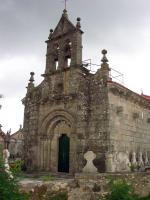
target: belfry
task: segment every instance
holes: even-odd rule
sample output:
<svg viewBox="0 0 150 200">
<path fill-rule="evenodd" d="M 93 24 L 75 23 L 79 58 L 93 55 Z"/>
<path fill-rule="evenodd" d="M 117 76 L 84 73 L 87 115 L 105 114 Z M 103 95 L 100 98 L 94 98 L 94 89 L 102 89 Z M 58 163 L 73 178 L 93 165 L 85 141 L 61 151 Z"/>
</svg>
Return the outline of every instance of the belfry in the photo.
<svg viewBox="0 0 150 200">
<path fill-rule="evenodd" d="M 127 163 L 131 162 L 131 158 L 134 154 L 142 156 L 148 160 L 150 149 L 150 98 L 143 95 L 138 95 L 122 85 L 114 81 L 110 75 L 110 69 L 106 55 L 107 51 L 103 49 L 102 54 L 101 65 L 97 72 L 93 73 L 83 64 L 82 55 L 82 38 L 83 32 L 81 29 L 81 20 L 78 16 L 75 26 L 69 19 L 67 11 L 65 8 L 58 24 L 54 30 L 50 29 L 50 33 L 46 42 L 47 46 L 46 61 L 46 68 L 43 74 L 43 81 L 36 87 L 34 83 L 34 72 L 31 72 L 31 76 L 27 88 L 27 92 L 23 102 L 25 107 L 24 112 L 24 155 L 26 167 L 30 171 L 48 171 L 56 173 L 60 172 L 73 174 L 77 172 L 81 172 L 86 164 L 84 156 L 86 152 L 91 151 L 97 156 L 93 162 L 98 172 L 115 171 L 121 171 L 128 170 Z"/>
</svg>

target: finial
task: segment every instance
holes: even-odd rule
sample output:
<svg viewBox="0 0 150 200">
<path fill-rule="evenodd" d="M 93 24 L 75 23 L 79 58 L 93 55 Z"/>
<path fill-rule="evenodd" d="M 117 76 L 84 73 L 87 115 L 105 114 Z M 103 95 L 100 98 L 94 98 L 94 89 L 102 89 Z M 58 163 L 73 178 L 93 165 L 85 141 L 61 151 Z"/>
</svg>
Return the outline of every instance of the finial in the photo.
<svg viewBox="0 0 150 200">
<path fill-rule="evenodd" d="M 0 131 L 2 131 L 2 128 L 1 130 L 2 126 L 0 123 Z"/>
<path fill-rule="evenodd" d="M 23 129 L 22 128 L 22 125 L 20 124 L 19 130 Z"/>
<path fill-rule="evenodd" d="M 30 76 L 31 75 L 29 80 L 31 84 L 32 83 L 34 82 L 34 75 L 35 73 L 34 72 L 30 72 Z"/>
<path fill-rule="evenodd" d="M 10 128 L 7 132 L 7 135 L 10 135 L 11 131 L 11 130 Z"/>
<path fill-rule="evenodd" d="M 50 33 L 48 39 L 51 39 L 53 33 L 53 29 L 50 29 Z"/>
<path fill-rule="evenodd" d="M 79 29 L 81 28 L 81 24 L 80 23 L 81 19 L 82 18 L 78 17 L 77 20 L 76 28 Z"/>
<path fill-rule="evenodd" d="M 68 16 L 66 8 L 63 10 L 63 16 L 67 18 L 68 18 Z"/>
<path fill-rule="evenodd" d="M 107 63 L 108 61 L 107 56 L 106 58 L 107 50 L 104 49 L 102 50 L 103 58 L 101 59 L 102 63 Z"/>
</svg>

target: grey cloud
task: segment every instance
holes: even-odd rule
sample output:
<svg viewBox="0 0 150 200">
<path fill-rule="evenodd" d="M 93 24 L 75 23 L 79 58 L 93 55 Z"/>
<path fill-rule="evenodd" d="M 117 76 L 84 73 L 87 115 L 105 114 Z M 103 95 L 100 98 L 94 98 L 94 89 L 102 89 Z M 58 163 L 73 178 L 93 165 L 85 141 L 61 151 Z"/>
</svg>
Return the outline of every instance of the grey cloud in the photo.
<svg viewBox="0 0 150 200">
<path fill-rule="evenodd" d="M 19 117 L 22 112 L 18 106 L 22 106 L 20 100 L 25 94 L 25 88 L 27 85 L 29 77 L 29 72 L 33 70 L 36 74 L 35 79 L 37 84 L 40 80 L 39 75 L 44 72 L 45 64 L 46 45 L 44 42 L 48 36 L 50 28 L 55 28 L 61 16 L 64 5 L 61 0 L 0 0 L 0 65 L 1 73 L 4 73 L 4 68 L 1 60 L 8 60 L 14 57 L 22 57 L 25 59 L 29 59 L 27 66 L 22 66 L 21 63 L 19 69 L 12 65 L 7 67 L 5 77 L 0 79 L 0 93 L 4 94 L 4 109 L 7 103 L 10 111 L 6 110 L 4 114 L 8 125 L 14 117 L 11 112 L 12 103 L 11 99 L 16 98 L 18 103 L 12 105 L 17 107 L 14 109 Z M 70 20 L 75 23 L 78 16 L 82 18 L 81 24 L 82 28 L 85 33 L 83 36 L 83 44 L 84 58 L 91 58 L 92 55 L 99 63 L 101 57 L 100 52 L 102 48 L 107 48 L 110 53 L 107 57 L 111 60 L 112 56 L 115 65 L 120 67 L 123 61 L 117 58 L 117 56 L 125 55 L 125 60 L 132 60 L 131 55 L 134 54 L 140 55 L 140 51 L 142 51 L 150 40 L 150 36 L 145 37 L 144 33 L 150 26 L 150 1 L 148 0 L 73 0 L 69 0 L 68 3 L 67 8 Z M 133 71 L 130 71 L 131 83 L 133 82 L 132 73 L 135 69 L 137 74 L 137 69 L 131 66 Z M 37 60 L 33 64 L 28 57 L 37 57 Z M 127 73 L 129 72 L 129 68 L 125 66 L 123 70 Z M 17 125 L 21 117 L 16 118 Z M 147 72 L 143 65 L 143 73 Z M 6 117 L 9 113 L 10 120 Z M 10 126 L 15 127 L 14 123 Z M 135 85 L 139 82 L 135 81 Z M 124 62 L 128 64 L 128 61 Z M 144 88 L 147 85 L 146 82 Z"/>
<path fill-rule="evenodd" d="M 146 19 L 150 16 L 149 12 L 150 6 L 150 2 L 147 0 L 113 0 L 104 0 L 106 1 L 98 0 L 89 1 L 85 0 L 70 0 L 68 3 L 69 16 L 74 23 L 77 16 L 81 16 L 82 20 L 82 26 L 85 33 L 85 41 L 88 41 L 90 45 L 96 45 L 98 40 L 99 43 L 108 43 L 113 46 L 119 40 L 128 50 L 127 41 L 131 44 L 132 39 L 136 47 L 137 40 L 135 36 L 140 37 L 140 33 L 137 34 L 136 30 L 145 26 L 149 26 L 150 22 Z M 49 28 L 54 28 L 56 25 L 61 15 L 63 8 L 63 4 L 61 0 L 54 1 L 50 0 L 20 0 L 6 0 L 4 1 L 0 0 L 2 6 L 0 9 L 0 23 L 1 27 L 0 36 L 0 55 L 7 54 L 13 55 L 18 54 L 25 55 L 34 53 L 39 55 L 44 52 L 46 46 L 43 41 L 48 38 Z"/>
</svg>

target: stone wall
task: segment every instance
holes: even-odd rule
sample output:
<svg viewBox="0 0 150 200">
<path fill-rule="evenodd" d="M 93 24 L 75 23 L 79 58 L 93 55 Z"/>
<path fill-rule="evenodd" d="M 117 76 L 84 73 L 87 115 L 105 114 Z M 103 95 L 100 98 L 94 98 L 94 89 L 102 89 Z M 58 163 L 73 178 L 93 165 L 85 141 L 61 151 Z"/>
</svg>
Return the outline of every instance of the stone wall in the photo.
<svg viewBox="0 0 150 200">
<path fill-rule="evenodd" d="M 134 193 L 140 196 L 146 196 L 150 194 L 150 174 L 148 173 L 130 173 L 128 174 L 76 174 L 74 178 L 61 179 L 57 178 L 56 180 L 51 181 L 45 182 L 38 180 L 33 180 L 27 179 L 20 181 L 20 189 L 23 191 L 27 192 L 31 191 L 35 194 L 34 195 L 43 188 L 44 188 L 45 192 L 43 195 L 48 194 L 56 194 L 62 192 L 66 192 L 68 195 L 68 200 L 96 200 L 104 196 L 109 192 L 110 192 L 110 180 L 124 180 L 129 184 L 131 184 L 134 190 Z"/>
<path fill-rule="evenodd" d="M 113 150 L 115 151 L 119 151 L 124 152 L 128 151 L 128 153 L 135 152 L 137 153 L 142 152 L 144 155 L 147 151 L 147 153 L 150 154 L 150 148 L 149 150 L 150 142 L 150 124 L 148 120 L 150 117 L 150 105 L 148 101 L 146 100 L 141 96 L 127 89 L 122 86 L 119 86 L 119 84 L 110 83 L 109 86 L 109 126 L 111 145 L 113 146 Z"/>
<path fill-rule="evenodd" d="M 87 138 L 87 132 L 88 100 L 89 96 L 88 95 L 87 80 L 84 76 L 84 73 L 81 68 L 70 68 L 69 70 L 65 70 L 54 74 L 45 79 L 38 87 L 34 87 L 28 91 L 25 100 L 25 117 L 24 124 L 25 136 L 26 158 L 28 159 L 27 164 L 29 169 L 48 170 L 55 172 L 57 172 L 58 160 L 58 140 L 62 133 L 67 134 L 70 139 L 70 173 L 74 172 L 79 171 L 83 168 L 83 154 L 86 150 Z M 64 126 L 61 125 L 65 123 L 68 128 L 64 130 Z M 57 130 L 59 126 L 59 131 Z"/>
<path fill-rule="evenodd" d="M 140 154 L 140 162 L 144 157 L 144 163 L 150 153 L 149 149 L 150 141 L 150 105 L 149 101 L 122 86 L 111 81 L 109 74 L 110 70 L 107 57 L 106 58 L 107 50 L 102 50 L 103 56 L 101 66 L 94 75 L 90 72 L 82 62 L 82 33 L 80 19 L 78 17 L 76 27 L 71 23 L 65 9 L 61 18 L 54 31 L 50 29 L 50 34 L 47 41 L 46 67 L 43 81 L 37 86 L 34 85 L 34 73 L 31 71 L 31 76 L 28 84 L 26 97 L 22 100 L 25 106 L 24 117 L 24 134 L 25 140 L 24 144 L 25 154 L 25 160 L 28 170 L 34 170 L 58 172 L 58 150 L 59 138 L 65 133 L 70 140 L 69 164 L 70 168 L 69 172 L 73 174 L 77 172 L 81 172 L 86 162 L 84 158 L 85 151 L 93 151 L 96 155 L 94 163 L 99 172 L 105 172 L 109 161 L 110 165 L 111 155 L 108 154 L 119 152 L 129 154 L 129 155 L 118 154 L 118 159 L 130 158 L 130 153 L 134 153 L 134 159 Z M 67 59 L 71 60 L 70 65 Z"/>
</svg>

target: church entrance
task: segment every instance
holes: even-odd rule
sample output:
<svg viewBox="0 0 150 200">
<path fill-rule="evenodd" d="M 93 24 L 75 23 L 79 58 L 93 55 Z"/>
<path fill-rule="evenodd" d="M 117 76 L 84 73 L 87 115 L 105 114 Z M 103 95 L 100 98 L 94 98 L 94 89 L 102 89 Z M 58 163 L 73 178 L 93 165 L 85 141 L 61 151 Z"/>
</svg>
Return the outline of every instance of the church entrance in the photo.
<svg viewBox="0 0 150 200">
<path fill-rule="evenodd" d="M 59 143 L 58 158 L 58 172 L 64 172 L 69 173 L 69 159 L 70 145 L 70 141 L 69 137 L 65 134 L 64 135 L 63 133 L 59 139 Z"/>
</svg>

